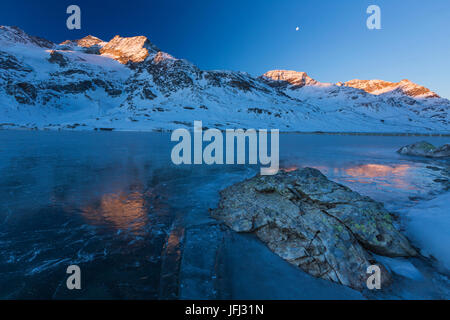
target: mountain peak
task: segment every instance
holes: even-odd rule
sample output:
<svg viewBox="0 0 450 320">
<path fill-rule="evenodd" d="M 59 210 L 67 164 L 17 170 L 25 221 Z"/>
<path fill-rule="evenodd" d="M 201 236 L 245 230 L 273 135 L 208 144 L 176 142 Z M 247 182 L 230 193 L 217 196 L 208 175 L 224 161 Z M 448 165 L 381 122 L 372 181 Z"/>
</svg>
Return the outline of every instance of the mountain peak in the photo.
<svg viewBox="0 0 450 320">
<path fill-rule="evenodd" d="M 101 55 L 107 56 L 118 61 L 123 64 L 130 62 L 141 62 L 145 60 L 149 55 L 149 54 L 158 52 L 159 50 L 156 46 L 152 44 L 148 38 L 144 36 L 126 37 L 122 37 L 117 35 L 100 49 Z"/>
<path fill-rule="evenodd" d="M 271 70 L 262 75 L 261 78 L 271 81 L 275 81 L 284 83 L 288 83 L 293 86 L 298 87 L 302 87 L 306 85 L 316 85 L 320 83 L 308 76 L 306 72 L 300 72 L 289 70 Z"/>
<path fill-rule="evenodd" d="M 90 35 L 78 40 L 67 40 L 61 43 L 60 45 L 74 45 L 79 46 L 85 48 L 89 48 L 93 46 L 97 46 L 102 47 L 107 43 L 102 40 L 94 36 Z"/>
<path fill-rule="evenodd" d="M 353 79 L 342 84 L 345 86 L 361 89 L 369 93 L 376 95 L 392 92 L 399 92 L 406 95 L 413 97 L 422 98 L 439 98 L 439 96 L 434 92 L 425 87 L 419 85 L 407 79 L 404 79 L 399 82 L 392 82 L 381 80 L 367 80 Z"/>
</svg>

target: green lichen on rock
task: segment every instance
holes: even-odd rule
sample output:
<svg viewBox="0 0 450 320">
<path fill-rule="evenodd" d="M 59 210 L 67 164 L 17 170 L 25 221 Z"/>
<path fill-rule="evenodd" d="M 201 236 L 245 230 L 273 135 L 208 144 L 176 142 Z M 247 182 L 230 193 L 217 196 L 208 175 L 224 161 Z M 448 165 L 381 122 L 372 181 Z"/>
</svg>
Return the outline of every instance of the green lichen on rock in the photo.
<svg viewBox="0 0 450 320">
<path fill-rule="evenodd" d="M 359 194 L 344 186 L 329 180 L 318 170 L 311 168 L 304 168 L 290 172 L 282 172 L 272 176 L 257 176 L 229 187 L 222 191 L 219 206 L 212 212 L 213 216 L 225 222 L 229 227 L 238 232 L 253 232 L 273 251 L 286 260 L 314 276 L 332 281 L 358 289 L 365 287 L 367 277 L 366 270 L 374 259 L 369 252 L 392 257 L 405 257 L 417 255 L 407 239 L 392 225 L 392 217 L 382 204 Z M 389 283 L 390 275 L 383 268 L 383 280 Z"/>
</svg>

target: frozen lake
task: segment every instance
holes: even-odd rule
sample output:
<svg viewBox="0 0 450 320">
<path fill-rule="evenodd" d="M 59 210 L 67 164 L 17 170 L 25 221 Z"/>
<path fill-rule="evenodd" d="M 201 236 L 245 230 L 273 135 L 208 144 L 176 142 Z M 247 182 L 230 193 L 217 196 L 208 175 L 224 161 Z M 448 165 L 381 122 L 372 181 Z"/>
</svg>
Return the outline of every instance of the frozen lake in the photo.
<svg viewBox="0 0 450 320">
<path fill-rule="evenodd" d="M 0 299 L 45 298 L 168 299 L 173 298 L 306 299 L 413 298 L 434 299 L 449 299 L 449 274 L 439 256 L 384 261 L 394 274 L 394 284 L 383 292 L 362 294 L 348 288 L 312 277 L 282 260 L 251 235 L 235 234 L 210 217 L 208 209 L 216 206 L 219 198 L 218 191 L 229 185 L 256 174 L 260 170 L 255 166 L 222 165 L 218 166 L 176 166 L 171 163 L 170 154 L 173 144 L 168 133 L 0 131 Z M 449 138 L 436 137 L 371 136 L 282 134 L 280 138 L 280 166 L 286 170 L 306 165 L 319 169 L 329 178 L 384 203 L 387 209 L 400 215 L 398 227 L 407 230 L 409 208 L 422 208 L 419 215 L 426 215 L 428 210 L 424 203 L 445 193 L 441 170 L 450 164 L 444 161 L 402 156 L 394 152 L 402 146 L 422 139 L 437 145 L 448 143 Z M 78 264 L 82 271 L 82 291 L 69 291 L 66 287 L 66 267 L 72 264 Z M 420 229 L 414 229 L 413 245 L 421 245 Z M 441 221 L 450 221 L 444 213 Z M 436 202 L 444 207 L 446 202 Z"/>
</svg>

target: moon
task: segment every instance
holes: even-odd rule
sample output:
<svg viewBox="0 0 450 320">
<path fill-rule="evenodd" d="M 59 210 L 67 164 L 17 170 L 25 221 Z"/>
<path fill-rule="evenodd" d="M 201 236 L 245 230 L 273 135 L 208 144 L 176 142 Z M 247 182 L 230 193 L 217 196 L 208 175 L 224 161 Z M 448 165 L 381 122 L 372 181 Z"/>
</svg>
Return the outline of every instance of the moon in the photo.
<svg viewBox="0 0 450 320">
<path fill-rule="evenodd" d="M 295 30 L 298 31 L 299 31 L 299 27 L 297 26 Z"/>
</svg>

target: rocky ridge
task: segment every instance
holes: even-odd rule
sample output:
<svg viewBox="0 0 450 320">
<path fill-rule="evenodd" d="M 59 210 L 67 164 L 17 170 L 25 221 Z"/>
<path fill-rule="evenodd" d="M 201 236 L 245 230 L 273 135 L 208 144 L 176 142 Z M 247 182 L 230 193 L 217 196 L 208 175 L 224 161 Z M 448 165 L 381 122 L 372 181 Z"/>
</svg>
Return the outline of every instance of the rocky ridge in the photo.
<svg viewBox="0 0 450 320">
<path fill-rule="evenodd" d="M 380 80 L 365 80 L 353 79 L 342 84 L 346 86 L 364 90 L 365 91 L 372 94 L 377 95 L 389 92 L 394 92 L 396 91 L 411 97 L 430 98 L 441 98 L 436 93 L 424 87 L 414 83 L 407 79 L 404 79 L 399 82 L 392 82 Z"/>
</svg>

